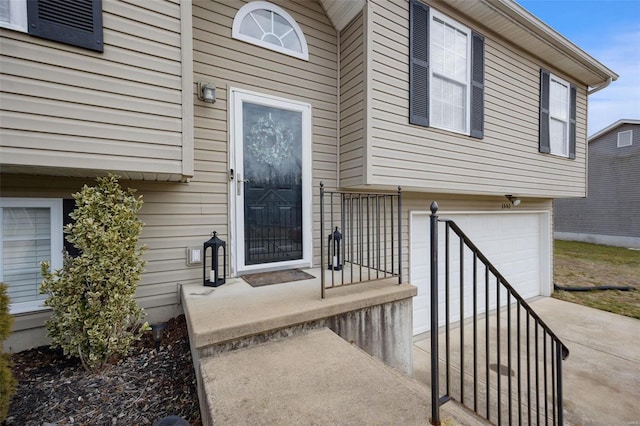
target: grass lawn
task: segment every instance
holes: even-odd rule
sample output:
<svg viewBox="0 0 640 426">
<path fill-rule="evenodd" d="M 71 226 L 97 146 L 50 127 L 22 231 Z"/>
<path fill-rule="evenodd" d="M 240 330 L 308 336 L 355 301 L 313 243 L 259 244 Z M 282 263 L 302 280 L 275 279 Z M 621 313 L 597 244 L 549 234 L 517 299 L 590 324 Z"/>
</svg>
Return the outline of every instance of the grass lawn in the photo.
<svg viewBox="0 0 640 426">
<path fill-rule="evenodd" d="M 578 292 L 555 291 L 552 297 L 635 318 L 640 319 L 640 251 L 623 248 L 570 241 L 564 241 L 556 240 L 554 244 L 554 277 L 556 285 L 571 287 L 590 287 L 604 285 L 627 286 L 635 287 L 634 291 L 619 291 L 615 290 Z"/>
</svg>

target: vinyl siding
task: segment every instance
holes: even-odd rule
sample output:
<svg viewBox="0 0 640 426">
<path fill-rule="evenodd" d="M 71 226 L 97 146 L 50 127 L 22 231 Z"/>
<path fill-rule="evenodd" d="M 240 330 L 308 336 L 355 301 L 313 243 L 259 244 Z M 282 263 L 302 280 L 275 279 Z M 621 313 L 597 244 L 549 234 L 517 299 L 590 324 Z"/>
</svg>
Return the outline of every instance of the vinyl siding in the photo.
<svg viewBox="0 0 640 426">
<path fill-rule="evenodd" d="M 194 176 L 187 182 L 150 182 L 139 180 L 121 180 L 121 186 L 135 188 L 145 201 L 139 216 L 145 224 L 140 241 L 149 248 L 143 256 L 147 263 L 136 293 L 138 304 L 163 321 L 179 309 L 179 285 L 200 283 L 202 279 L 202 265 L 187 267 L 186 262 L 186 247 L 201 247 L 214 229 L 226 243 L 229 260 L 233 254 L 234 242 L 229 231 L 230 221 L 234 220 L 229 203 L 229 135 L 228 87 L 235 87 L 312 104 L 312 137 L 314 242 L 319 241 L 319 185 L 322 180 L 327 189 L 335 189 L 337 181 L 337 36 L 320 6 L 312 1 L 299 4 L 283 1 L 275 2 L 289 12 L 302 28 L 309 46 L 308 62 L 243 42 L 231 39 L 231 25 L 236 12 L 244 2 L 216 1 L 195 1 L 192 6 L 193 32 L 193 81 L 189 101 L 194 103 L 193 131 L 194 135 Z M 93 180 L 68 177 L 43 177 L 15 174 L 1 174 L 0 191 L 3 197 L 42 197 L 69 198 L 85 184 L 94 184 Z M 205 104 L 197 99 L 195 83 L 202 80 L 216 84 L 217 101 L 213 104 Z M 14 330 L 22 330 L 42 326 L 46 314 L 34 313 L 17 317 Z M 180 79 L 175 82 L 175 91 L 160 86 L 157 91 L 171 94 L 174 103 L 180 103 Z M 139 87 L 123 77 L 112 81 L 116 87 Z M 85 54 L 74 56 L 70 64 L 90 62 Z M 319 244 L 314 244 L 313 263 L 320 262 Z M 91 72 L 76 70 L 78 78 L 91 78 Z M 57 74 L 69 79 L 64 70 L 50 66 Z M 141 7 L 155 8 L 156 2 L 142 2 Z M 171 146 L 167 138 L 161 138 L 162 142 Z"/>
<path fill-rule="evenodd" d="M 340 33 L 340 171 L 340 186 L 355 186 L 364 184 L 364 167 L 365 155 L 364 148 L 365 128 L 365 98 L 366 94 L 365 83 L 365 51 L 363 14 L 362 12 Z"/>
<path fill-rule="evenodd" d="M 366 140 L 370 173 L 365 183 L 374 187 L 390 187 L 399 185 L 408 190 L 466 194 L 513 194 L 536 197 L 583 196 L 586 189 L 585 169 L 586 153 L 586 87 L 578 85 L 577 108 L 577 151 L 575 160 L 538 153 L 539 73 L 542 63 L 491 32 L 448 10 L 443 10 L 441 3 L 434 3 L 433 7 L 485 36 L 485 137 L 480 140 L 439 129 L 408 125 L 409 72 L 408 44 L 409 39 L 408 2 L 400 0 L 384 1 L 374 0 L 368 3 L 369 11 L 373 15 L 371 53 L 372 60 L 371 79 L 371 136 Z"/>
<path fill-rule="evenodd" d="M 230 137 L 229 132 L 228 89 L 232 87 L 307 103 L 312 105 L 312 153 L 313 241 L 319 241 L 319 185 L 322 180 L 327 190 L 336 189 L 337 181 L 337 41 L 336 33 L 320 5 L 314 2 L 295 3 L 284 1 L 273 2 L 289 13 L 301 27 L 309 47 L 309 62 L 238 40 L 230 39 L 233 19 L 238 9 L 246 3 L 226 1 L 197 1 L 193 3 L 194 49 L 194 81 L 205 80 L 217 85 L 217 99 L 214 105 L 206 105 L 196 100 L 195 109 L 195 176 L 191 183 L 197 182 L 204 192 L 201 207 L 206 210 L 207 226 L 201 229 L 200 235 L 206 236 L 215 228 L 223 240 L 235 244 L 229 234 L 229 220 L 234 220 L 229 202 L 228 183 Z M 314 244 L 313 263 L 317 264 L 320 258 L 319 244 Z"/>
<path fill-rule="evenodd" d="M 588 197 L 579 199 L 559 199 L 555 201 L 555 231 L 565 233 L 586 234 L 640 238 L 640 188 L 638 184 L 640 180 L 640 125 L 624 124 L 589 142 L 589 154 Z M 618 132 L 633 130 L 632 146 L 617 148 Z"/>
<path fill-rule="evenodd" d="M 103 3 L 104 53 L 98 53 L 30 36 L 24 33 L 1 29 L 0 52 L 2 84 L 0 94 L 0 117 L 3 171 L 76 176 L 95 176 L 110 170 L 134 179 L 180 180 L 183 176 L 183 150 L 191 145 L 183 140 L 182 103 L 181 14 L 179 3 L 170 1 L 143 2 L 109 1 Z"/>
</svg>

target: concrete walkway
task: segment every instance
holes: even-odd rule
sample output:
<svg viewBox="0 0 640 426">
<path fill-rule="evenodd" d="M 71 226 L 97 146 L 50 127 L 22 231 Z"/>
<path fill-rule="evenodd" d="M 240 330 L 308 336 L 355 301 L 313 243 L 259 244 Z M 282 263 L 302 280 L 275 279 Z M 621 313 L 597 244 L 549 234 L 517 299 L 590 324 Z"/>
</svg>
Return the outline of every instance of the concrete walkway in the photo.
<svg viewBox="0 0 640 426">
<path fill-rule="evenodd" d="M 565 423 L 573 425 L 640 425 L 640 338 L 640 321 L 630 318 L 550 298 L 542 298 L 529 303 L 532 307 L 560 338 L 570 351 L 570 357 L 563 362 L 564 408 Z M 430 342 L 427 335 L 421 340 L 416 341 L 414 345 L 414 376 L 417 380 L 426 384 L 430 383 L 429 364 Z M 496 375 L 492 375 L 492 388 L 495 392 Z M 466 359 L 471 359 L 470 350 L 465 349 Z M 465 367 L 465 377 L 472 368 Z M 479 375 L 483 381 L 484 371 Z"/>
</svg>

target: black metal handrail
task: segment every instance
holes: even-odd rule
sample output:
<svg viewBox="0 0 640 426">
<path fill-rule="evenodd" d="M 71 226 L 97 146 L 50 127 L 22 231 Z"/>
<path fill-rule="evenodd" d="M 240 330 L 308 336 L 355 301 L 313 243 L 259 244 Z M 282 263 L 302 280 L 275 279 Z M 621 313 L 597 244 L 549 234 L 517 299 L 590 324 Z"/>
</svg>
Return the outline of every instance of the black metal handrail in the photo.
<svg viewBox="0 0 640 426">
<path fill-rule="evenodd" d="M 394 277 L 398 277 L 398 284 L 402 283 L 401 269 L 402 261 L 401 217 L 401 190 L 398 186 L 398 193 L 365 193 L 334 191 L 327 191 L 321 181 L 320 185 L 321 285 L 321 297 L 325 299 L 325 290 L 368 281 Z M 328 244 L 325 248 L 325 237 Z M 326 270 L 332 271 L 327 275 Z"/>
<path fill-rule="evenodd" d="M 434 202 L 431 206 L 431 349 L 432 424 L 440 424 L 439 407 L 450 399 L 455 399 L 493 423 L 500 425 L 506 420 L 506 424 L 563 424 L 562 371 L 562 361 L 568 357 L 569 350 L 455 222 L 448 219 L 439 219 L 437 215 L 438 204 Z M 444 306 L 445 310 L 445 343 L 444 366 L 445 391 L 441 392 L 440 386 L 438 330 L 439 326 L 438 307 L 439 302 L 438 247 L 439 241 L 438 232 L 439 224 L 444 224 L 445 272 Z M 452 283 L 451 232 L 458 238 L 459 258 L 458 270 L 459 323 L 458 330 L 460 347 L 457 364 L 451 352 L 451 287 Z M 473 359 L 470 374 L 473 382 L 465 383 L 465 332 L 466 328 L 472 328 Z M 471 313 L 465 310 L 465 274 L 469 265 L 465 265 L 465 253 L 472 257 Z M 497 374 L 496 383 L 493 389 L 490 372 L 494 368 Z M 484 388 L 480 383 L 479 367 L 484 367 Z M 492 317 L 489 312 L 494 312 L 495 330 L 492 334 Z M 452 369 L 459 375 L 459 382 L 454 382 Z M 500 330 L 506 326 L 506 343 Z M 478 333 L 484 331 L 484 342 L 479 340 Z M 471 395 L 465 395 L 466 386 L 472 388 Z M 478 271 L 484 271 L 484 279 L 478 279 Z M 484 318 L 484 330 L 479 329 L 479 324 Z M 484 304 L 478 299 L 484 290 Z M 503 373 L 507 375 L 506 386 L 502 378 Z M 479 365 L 479 360 L 484 356 L 484 365 Z M 506 324 L 501 320 L 506 311 Z M 511 321 L 515 313 L 516 322 Z M 506 407 L 502 404 L 506 396 Z M 501 300 L 501 293 L 507 296 Z M 495 342 L 490 341 L 493 335 Z"/>
</svg>

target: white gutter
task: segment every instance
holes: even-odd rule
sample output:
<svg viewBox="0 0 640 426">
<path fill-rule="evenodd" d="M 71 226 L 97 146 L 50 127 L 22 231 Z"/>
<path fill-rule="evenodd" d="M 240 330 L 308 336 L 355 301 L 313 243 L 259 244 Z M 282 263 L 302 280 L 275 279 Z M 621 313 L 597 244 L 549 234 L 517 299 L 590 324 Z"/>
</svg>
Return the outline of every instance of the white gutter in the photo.
<svg viewBox="0 0 640 426">
<path fill-rule="evenodd" d="M 607 87 L 611 84 L 612 80 L 612 77 L 608 77 L 607 80 L 600 84 L 587 91 L 587 96 L 591 95 Z"/>
</svg>

